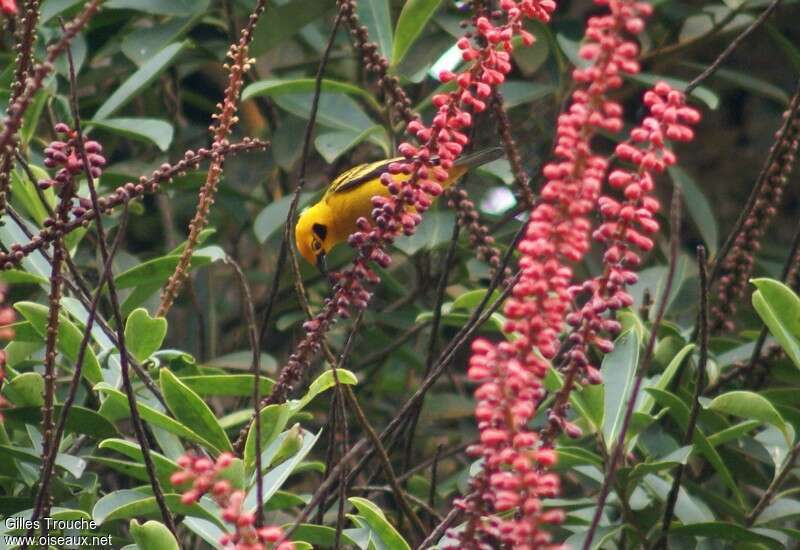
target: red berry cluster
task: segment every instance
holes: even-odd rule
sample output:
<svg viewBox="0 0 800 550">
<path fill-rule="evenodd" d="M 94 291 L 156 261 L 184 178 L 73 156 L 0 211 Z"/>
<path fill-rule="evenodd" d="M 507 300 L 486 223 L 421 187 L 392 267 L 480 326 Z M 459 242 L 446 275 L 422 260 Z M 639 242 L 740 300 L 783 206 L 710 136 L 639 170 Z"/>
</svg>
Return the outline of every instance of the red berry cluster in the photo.
<svg viewBox="0 0 800 550">
<path fill-rule="evenodd" d="M 214 461 L 208 458 L 189 455 L 183 455 L 178 460 L 178 465 L 183 469 L 171 475 L 170 482 L 176 486 L 184 486 L 191 483 L 191 487 L 183 493 L 181 500 L 183 504 L 189 505 L 197 502 L 204 494 L 209 493 L 214 500 L 222 509 L 222 519 L 234 526 L 234 532 L 225 534 L 218 540 L 225 549 L 238 550 L 265 550 L 284 538 L 284 531 L 278 526 L 257 527 L 255 513 L 242 510 L 246 492 L 234 488 L 230 481 L 224 478 L 224 472 L 232 463 L 235 457 L 230 453 L 223 453 Z M 290 542 L 280 542 L 273 550 L 294 550 L 295 546 Z"/>
<path fill-rule="evenodd" d="M 569 289 L 572 279 L 571 265 L 581 259 L 590 247 L 591 223 L 587 216 L 595 209 L 607 168 L 607 158 L 592 151 L 592 139 L 598 131 L 618 133 L 622 127 L 622 105 L 605 97 L 608 92 L 622 86 L 622 74 L 633 74 L 639 71 L 637 43 L 625 38 L 625 33 L 640 32 L 643 27 L 642 18 L 652 11 L 651 5 L 629 0 L 596 0 L 596 4 L 609 6 L 610 13 L 592 17 L 588 21 L 580 56 L 591 64 L 574 70 L 573 78 L 577 85 L 569 109 L 559 116 L 554 152 L 557 159 L 545 166 L 543 172 L 547 182 L 541 190 L 542 203 L 533 210 L 525 237 L 518 247 L 523 256 L 519 263 L 524 273 L 505 308 L 509 321 L 506 331 L 516 333 L 521 337 L 515 342 L 521 353 L 527 354 L 534 345 L 547 358 L 552 358 L 558 350 L 558 337 L 564 327 L 564 318 L 570 303 Z"/>
<path fill-rule="evenodd" d="M 94 180 L 98 180 L 106 163 L 101 143 L 93 140 L 87 140 L 77 132 L 64 123 L 60 123 L 55 126 L 55 131 L 63 136 L 63 140 L 57 140 L 50 143 L 44 150 L 44 165 L 52 169 L 59 168 L 54 177 L 38 182 L 40 189 L 47 189 L 51 187 L 62 189 L 67 186 L 72 186 L 75 178 L 85 172 L 84 160 L 79 148 L 80 144 L 78 140 L 83 140 L 83 147 L 91 176 Z M 92 206 L 90 199 L 77 197 L 78 205 L 72 209 L 75 216 L 82 216 Z"/>
<path fill-rule="evenodd" d="M 630 140 L 617 145 L 616 152 L 618 158 L 633 165 L 633 169 L 615 169 L 608 177 L 609 185 L 621 193 L 621 197 L 602 196 L 599 201 L 603 222 L 593 234 L 594 239 L 605 246 L 603 274 L 569 290 L 572 296 L 590 295 L 581 308 L 567 316 L 567 322 L 574 328 L 569 340 L 575 345 L 568 355 L 569 359 L 584 372 L 584 382 L 597 383 L 601 377 L 588 359 L 588 346 L 593 345 L 605 354 L 612 350 L 614 344 L 603 334 L 614 335 L 620 331 L 620 323 L 605 314 L 631 305 L 633 300 L 627 290 L 628 285 L 634 284 L 638 278 L 635 270 L 641 262 L 640 253 L 649 251 L 654 245 L 651 235 L 659 231 L 659 224 L 655 218 L 661 204 L 653 196 L 654 178 L 676 162 L 676 156 L 668 147 L 666 140 L 686 142 L 693 140 L 694 134 L 690 126 L 699 123 L 700 115 L 697 110 L 686 105 L 684 94 L 671 88 L 668 84 L 661 82 L 645 93 L 643 102 L 651 113 L 630 133 Z"/>
</svg>

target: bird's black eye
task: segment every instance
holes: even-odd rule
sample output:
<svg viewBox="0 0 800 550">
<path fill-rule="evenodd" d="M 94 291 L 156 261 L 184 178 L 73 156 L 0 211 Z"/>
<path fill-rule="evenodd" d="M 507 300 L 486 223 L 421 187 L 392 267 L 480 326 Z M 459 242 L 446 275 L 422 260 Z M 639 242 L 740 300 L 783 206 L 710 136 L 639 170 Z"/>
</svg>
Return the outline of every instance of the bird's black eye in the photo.
<svg viewBox="0 0 800 550">
<path fill-rule="evenodd" d="M 322 241 L 324 241 L 327 235 L 327 226 L 320 224 L 316 223 L 312 225 L 312 230 L 315 235 Z"/>
<path fill-rule="evenodd" d="M 314 239 L 311 243 L 312 248 L 316 251 L 319 251 L 321 248 L 321 244 L 318 240 Z"/>
</svg>

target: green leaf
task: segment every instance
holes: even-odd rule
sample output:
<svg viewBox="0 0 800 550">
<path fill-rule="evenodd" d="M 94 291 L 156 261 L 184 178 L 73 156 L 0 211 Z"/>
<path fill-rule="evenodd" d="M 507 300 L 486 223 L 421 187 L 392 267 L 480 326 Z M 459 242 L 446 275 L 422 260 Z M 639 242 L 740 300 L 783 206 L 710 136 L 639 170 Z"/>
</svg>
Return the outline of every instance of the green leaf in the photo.
<svg viewBox="0 0 800 550">
<path fill-rule="evenodd" d="M 377 125 L 360 132 L 347 130 L 327 132 L 318 135 L 314 142 L 316 149 L 325 160 L 330 164 L 334 163 L 338 158 L 346 153 L 356 146 L 372 136 L 385 136 L 385 129 L 381 126 Z M 387 156 L 391 153 L 384 147 L 384 152 Z"/>
<path fill-rule="evenodd" d="M 101 449 L 109 449 L 117 452 L 129 458 L 144 468 L 143 457 L 140 446 L 136 443 L 122 439 L 114 438 L 102 440 L 98 446 Z M 169 477 L 174 473 L 180 469 L 178 464 L 161 454 L 151 450 L 149 453 L 156 471 L 157 476 L 162 483 L 169 482 Z M 146 470 L 144 479 L 148 479 Z"/>
<path fill-rule="evenodd" d="M 409 236 L 401 236 L 395 243 L 395 247 L 399 249 L 409 256 L 413 255 L 421 250 L 432 250 L 450 241 L 452 237 L 453 225 L 455 222 L 455 214 L 449 210 L 435 210 L 427 213 L 413 235 Z"/>
<path fill-rule="evenodd" d="M 667 388 L 670 382 L 686 358 L 696 347 L 694 344 L 687 344 L 674 356 L 668 365 L 660 375 L 656 383 L 649 387 L 663 390 Z M 642 413 L 649 414 L 655 404 L 654 398 L 648 394 L 643 397 L 635 410 Z"/>
<path fill-rule="evenodd" d="M 356 12 L 362 24 L 367 27 L 368 33 L 371 40 L 377 44 L 379 53 L 385 57 L 391 63 L 392 60 L 393 34 L 390 5 L 389 0 L 360 0 L 356 6 Z"/>
<path fill-rule="evenodd" d="M 19 201 L 22 206 L 31 218 L 40 226 L 49 216 L 46 206 L 40 198 L 36 188 L 37 182 L 33 182 L 22 172 L 14 169 L 11 173 L 11 185 L 14 198 Z M 39 179 L 48 179 L 49 176 L 47 172 L 35 165 L 30 166 L 33 175 Z M 54 194 L 52 188 L 43 192 L 44 198 L 54 201 Z"/>
<path fill-rule="evenodd" d="M 157 521 L 153 520 L 148 521 L 143 524 L 139 524 L 137 520 L 133 518 L 129 525 L 130 532 L 139 550 L 179 550 L 178 544 L 175 538 L 167 527 L 163 524 Z"/>
<path fill-rule="evenodd" d="M 326 526 L 310 524 L 300 524 L 295 529 L 291 536 L 291 540 L 296 541 L 305 541 L 311 543 L 316 548 L 331 548 L 335 545 L 336 537 L 336 529 Z M 348 545 L 357 545 L 344 531 L 341 535 L 340 543 Z M 288 531 L 294 524 L 287 524 L 282 527 Z"/>
<path fill-rule="evenodd" d="M 206 439 L 182 423 L 147 405 L 139 402 L 138 407 L 141 419 L 152 425 L 163 429 L 175 435 L 200 444 L 218 453 L 228 449 L 225 448 L 217 448 L 214 443 Z M 127 397 L 121 392 L 103 383 L 96 385 L 96 390 L 106 394 L 106 399 L 101 407 L 100 413 L 113 422 L 130 417 Z M 194 421 L 190 425 L 194 425 Z"/>
<path fill-rule="evenodd" d="M 144 64 L 116 89 L 91 118 L 96 122 L 107 118 L 129 102 L 141 91 L 148 86 L 164 71 L 168 68 L 189 45 L 189 41 L 174 43 L 166 47 Z"/>
<path fill-rule="evenodd" d="M 117 436 L 119 431 L 105 418 L 93 410 L 81 406 L 73 405 L 69 411 L 65 426 L 66 432 L 73 432 L 87 435 L 93 438 L 100 439 Z M 24 423 L 37 428 L 41 425 L 42 418 L 40 408 L 35 406 L 28 406 L 4 410 L 3 415 L 7 421 Z M 63 405 L 54 405 L 55 418 L 59 418 L 63 409 Z"/>
<path fill-rule="evenodd" d="M 13 404 L 19 407 L 24 407 L 28 406 L 39 407 L 43 404 L 43 395 L 44 381 L 42 375 L 36 372 L 26 372 L 17 376 L 3 386 L 3 392 Z"/>
<path fill-rule="evenodd" d="M 774 426 L 782 432 L 788 443 L 792 442 L 793 436 L 791 427 L 786 423 L 782 416 L 768 400 L 757 393 L 746 391 L 733 391 L 717 396 L 703 408 L 743 418 L 756 420 Z"/>
<path fill-rule="evenodd" d="M 691 454 L 693 448 L 690 444 L 679 448 L 665 456 L 648 462 L 639 463 L 627 472 L 627 478 L 628 484 L 643 477 L 648 474 L 658 473 L 672 468 L 680 464 L 686 464 Z"/>
<path fill-rule="evenodd" d="M 684 203 L 692 220 L 696 226 L 708 249 L 710 257 L 714 257 L 718 249 L 719 236 L 718 229 L 714 214 L 710 204 L 704 193 L 689 174 L 678 166 L 672 166 L 667 169 L 675 185 L 679 187 L 685 199 Z"/>
<path fill-rule="evenodd" d="M 82 331 L 62 314 L 59 319 L 57 343 L 57 349 L 74 364 L 77 359 L 79 350 L 83 335 Z M 13 306 L 25 319 L 29 321 L 41 338 L 45 340 L 48 314 L 48 308 L 40 304 L 29 302 L 18 302 Z M 88 345 L 85 352 L 81 375 L 90 383 L 95 384 L 103 380 L 101 368 L 93 349 Z"/>
<path fill-rule="evenodd" d="M 626 408 L 634 382 L 635 374 L 639 359 L 640 340 L 636 331 L 629 330 L 619 335 L 614 344 L 614 350 L 604 357 L 601 368 L 604 381 L 604 393 L 603 438 L 609 451 L 616 442 L 620 432 Z"/>
<path fill-rule="evenodd" d="M 293 197 L 292 193 L 275 202 L 270 203 L 257 215 L 253 225 L 253 231 L 258 241 L 262 244 L 280 229 L 284 227 Z M 301 193 L 298 205 L 298 211 L 301 211 L 304 206 L 308 204 L 315 193 Z"/>
<path fill-rule="evenodd" d="M 358 381 L 356 375 L 348 370 L 339 368 L 335 370 L 336 378 L 334 378 L 334 372 L 331 368 L 324 372 L 314 380 L 309 387 L 307 392 L 300 400 L 290 400 L 289 403 L 293 415 L 300 411 L 317 396 L 336 385 L 336 379 L 340 384 L 351 385 L 356 385 Z"/>
<path fill-rule="evenodd" d="M 232 452 L 233 449 L 229 440 L 214 414 L 204 401 L 167 369 L 160 369 L 160 383 L 166 404 L 177 420 L 189 426 L 202 437 L 213 443 L 216 448 Z"/>
<path fill-rule="evenodd" d="M 320 125 L 339 130 L 343 130 L 360 133 L 373 128 L 376 124 L 364 111 L 358 103 L 348 95 L 337 92 L 321 92 L 319 99 L 317 121 Z M 296 92 L 294 93 L 285 93 L 274 96 L 275 103 L 284 110 L 305 120 L 309 120 L 314 93 L 310 92 Z"/>
<path fill-rule="evenodd" d="M 477 290 L 467 291 L 456 297 L 452 304 L 452 309 L 457 309 L 474 310 L 484 299 L 486 295 L 486 289 L 479 289 Z M 497 290 L 494 290 L 491 297 L 487 302 L 487 307 L 492 306 L 501 297 L 501 293 Z"/>
<path fill-rule="evenodd" d="M 115 281 L 119 289 L 130 288 L 152 284 L 162 285 L 174 271 L 180 259 L 180 254 L 172 254 L 144 262 L 116 276 Z M 218 246 L 209 246 L 197 250 L 193 253 L 190 269 L 195 269 L 224 258 L 225 253 Z"/>
<path fill-rule="evenodd" d="M 412 45 L 420 35 L 431 18 L 436 12 L 440 6 L 442 0 L 408 0 L 403 5 L 396 27 L 391 59 L 392 67 L 397 66 L 403 59 Z"/>
<path fill-rule="evenodd" d="M 796 367 L 800 369 L 800 298 L 789 287 L 775 280 L 764 278 L 751 280 L 758 290 L 752 294 L 752 302 L 758 314 Z"/>
<path fill-rule="evenodd" d="M 253 42 L 250 49 L 251 55 L 256 57 L 283 43 L 308 24 L 320 17 L 335 5 L 331 0 L 291 0 L 281 5 L 271 4 L 266 14 L 260 20 L 255 28 Z"/>
<path fill-rule="evenodd" d="M 242 101 L 261 96 L 275 97 L 286 93 L 313 93 L 315 89 L 316 79 L 310 78 L 299 78 L 297 79 L 267 79 L 257 81 L 245 87 L 242 93 Z M 364 89 L 349 83 L 323 78 L 321 90 L 323 92 L 348 94 L 363 99 L 379 112 L 382 108 L 380 104 L 371 93 Z"/>
<path fill-rule="evenodd" d="M 360 497 L 350 497 L 347 501 L 354 505 L 375 536 L 379 538 L 384 547 L 394 550 L 406 549 L 410 550 L 410 545 L 405 541 L 397 530 L 389 522 L 380 508 L 368 500 Z"/>
<path fill-rule="evenodd" d="M 288 405 L 284 404 L 273 404 L 262 408 L 260 412 L 260 424 L 261 446 L 262 452 L 282 433 L 285 428 L 288 421 L 291 416 L 291 412 Z M 256 450 L 256 432 L 255 421 L 250 426 L 245 444 L 244 457 L 245 469 L 249 472 L 253 471 L 255 466 Z"/>
<path fill-rule="evenodd" d="M 174 136 L 174 129 L 172 125 L 162 120 L 150 118 L 108 118 L 100 121 L 87 121 L 87 125 L 102 129 L 129 138 L 151 142 L 157 146 L 161 151 L 167 151 L 169 148 Z"/>
<path fill-rule="evenodd" d="M 210 375 L 183 377 L 179 378 L 185 385 L 200 396 L 225 396 L 248 397 L 252 396 L 255 377 L 250 374 L 224 374 L 222 375 Z M 267 395 L 275 382 L 265 377 L 261 376 L 259 379 L 260 383 L 260 388 L 259 392 L 261 396 Z"/>
<path fill-rule="evenodd" d="M 167 321 L 164 317 L 152 318 L 144 307 L 135 310 L 128 316 L 125 327 L 125 340 L 128 350 L 139 362 L 143 362 L 160 349 L 167 332 Z"/>
<path fill-rule="evenodd" d="M 11 284 L 47 284 L 49 280 L 47 278 L 31 273 L 19 270 L 10 269 L 8 270 L 0 271 L 0 281 Z"/>
<path fill-rule="evenodd" d="M 99 525 L 116 520 L 147 516 L 157 517 L 161 514 L 155 498 L 137 490 L 118 490 L 104 496 L 97 501 L 92 510 L 92 518 Z M 181 503 L 181 494 L 165 494 L 164 498 L 169 509 L 175 513 L 202 518 L 221 526 L 221 522 L 214 513 L 208 510 L 200 504 L 185 505 Z"/>
<path fill-rule="evenodd" d="M 744 508 L 744 499 L 741 489 L 734 479 L 729 469 L 717 451 L 710 443 L 698 426 L 694 429 L 693 442 L 699 453 L 703 454 L 725 483 L 734 494 L 740 507 Z M 687 405 L 679 398 L 670 392 L 654 388 L 646 388 L 646 391 L 652 395 L 660 405 L 668 408 L 670 416 L 677 422 L 681 430 L 687 431 L 690 411 Z"/>
<path fill-rule="evenodd" d="M 210 0 L 171 0 L 167 1 L 159 0 L 107 0 L 104 4 L 104 8 L 109 9 L 127 9 L 140 11 L 154 15 L 181 16 L 203 13 L 207 10 Z"/>
<path fill-rule="evenodd" d="M 318 432 L 316 435 L 307 431 L 303 431 L 303 442 L 301 447 L 292 457 L 273 468 L 263 476 L 263 492 L 264 502 L 267 503 L 278 491 L 281 488 L 288 478 L 298 467 L 312 449 L 318 440 L 322 432 Z M 245 509 L 251 511 L 256 508 L 257 492 L 253 479 L 252 487 L 247 496 L 243 505 Z"/>
<path fill-rule="evenodd" d="M 780 549 L 785 547 L 779 541 L 759 533 L 752 529 L 748 529 L 737 524 L 719 521 L 713 522 L 697 523 L 673 527 L 669 530 L 671 535 L 677 535 L 701 537 L 707 537 L 712 540 L 721 541 L 721 540 L 744 543 L 748 543 L 763 544 L 770 548 Z"/>
</svg>

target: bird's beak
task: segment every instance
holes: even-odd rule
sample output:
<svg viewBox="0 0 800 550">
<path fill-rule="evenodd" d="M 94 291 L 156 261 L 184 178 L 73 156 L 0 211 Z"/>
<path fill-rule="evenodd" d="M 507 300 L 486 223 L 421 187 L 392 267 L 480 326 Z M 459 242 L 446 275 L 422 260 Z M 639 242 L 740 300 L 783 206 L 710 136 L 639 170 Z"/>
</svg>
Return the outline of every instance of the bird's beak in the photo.
<svg viewBox="0 0 800 550">
<path fill-rule="evenodd" d="M 320 252 L 316 257 L 316 265 L 318 269 L 322 275 L 327 276 L 328 274 L 327 266 L 326 257 L 325 253 Z"/>
</svg>

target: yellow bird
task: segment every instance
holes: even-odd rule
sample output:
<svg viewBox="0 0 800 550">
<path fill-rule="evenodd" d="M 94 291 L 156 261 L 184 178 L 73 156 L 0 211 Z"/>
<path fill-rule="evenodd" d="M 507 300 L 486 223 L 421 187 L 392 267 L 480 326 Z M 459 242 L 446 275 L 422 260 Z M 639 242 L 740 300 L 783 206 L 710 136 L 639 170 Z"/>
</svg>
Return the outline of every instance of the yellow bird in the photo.
<svg viewBox="0 0 800 550">
<path fill-rule="evenodd" d="M 371 200 L 374 196 L 390 196 L 387 187 L 380 181 L 381 175 L 387 172 L 391 163 L 405 160 L 401 157 L 362 164 L 345 171 L 331 183 L 320 201 L 302 212 L 296 224 L 295 233 L 296 244 L 300 253 L 309 263 L 314 264 L 324 273 L 326 272 L 325 258 L 329 251 L 338 244 L 344 241 L 357 230 L 357 221 L 361 216 L 370 219 L 373 208 Z M 471 169 L 499 158 L 504 154 L 503 148 L 491 148 L 465 156 L 455 161 L 449 173 L 448 179 L 442 184 L 444 188 L 450 187 L 462 176 Z M 398 183 L 406 180 L 408 175 L 399 174 L 392 176 Z"/>
</svg>

